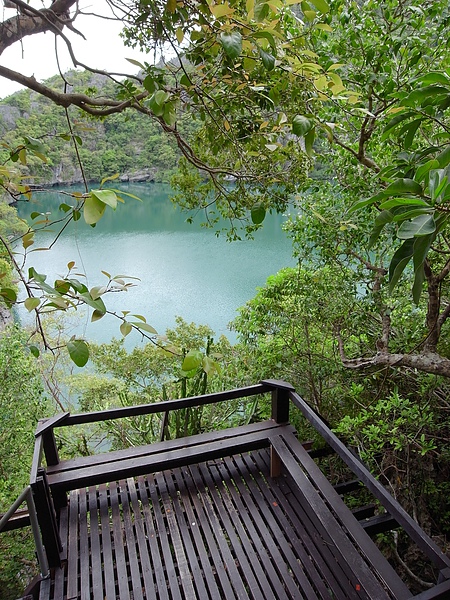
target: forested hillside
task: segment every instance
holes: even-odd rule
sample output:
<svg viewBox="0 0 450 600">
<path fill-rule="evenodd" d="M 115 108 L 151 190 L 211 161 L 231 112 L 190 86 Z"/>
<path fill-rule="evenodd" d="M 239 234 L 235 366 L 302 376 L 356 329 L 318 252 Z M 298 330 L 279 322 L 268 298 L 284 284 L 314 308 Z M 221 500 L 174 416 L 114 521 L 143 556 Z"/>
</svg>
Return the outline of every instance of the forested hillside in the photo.
<svg viewBox="0 0 450 600">
<path fill-rule="evenodd" d="M 179 153 L 173 140 L 162 134 L 162 130 L 158 123 L 137 112 L 126 111 L 101 120 L 91 118 L 72 107 L 69 111 L 72 127 L 79 143 L 78 150 L 86 178 L 91 181 L 99 181 L 104 177 L 119 173 L 123 181 L 168 181 L 176 170 Z M 20 166 L 24 174 L 30 177 L 29 181 L 37 185 L 74 184 L 82 181 L 81 170 L 73 144 L 69 143 L 70 137 L 65 110 L 48 99 L 30 90 L 23 90 L 12 95 L 0 102 L 0 138 L 13 149 L 23 143 L 24 138 L 33 138 L 42 144 L 41 152 L 46 158 L 46 162 L 35 156 L 28 157 L 27 165 Z M 105 76 L 82 71 L 73 71 L 65 74 L 72 87 L 72 91 L 92 95 L 120 97 L 121 89 Z M 186 114 L 178 126 L 186 135 L 192 127 L 190 117 Z M 58 75 L 45 82 L 50 87 L 61 90 L 62 80 Z M 8 155 L 7 148 L 0 151 L 0 162 L 4 162 Z"/>
</svg>

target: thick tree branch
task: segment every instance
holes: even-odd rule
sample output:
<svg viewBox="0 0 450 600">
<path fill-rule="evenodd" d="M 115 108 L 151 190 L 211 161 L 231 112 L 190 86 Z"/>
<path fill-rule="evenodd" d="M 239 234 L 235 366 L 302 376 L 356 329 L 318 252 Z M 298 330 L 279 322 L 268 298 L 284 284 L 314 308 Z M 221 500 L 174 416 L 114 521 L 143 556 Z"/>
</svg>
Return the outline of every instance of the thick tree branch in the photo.
<svg viewBox="0 0 450 600">
<path fill-rule="evenodd" d="M 27 36 L 49 31 L 59 33 L 63 28 L 66 22 L 70 22 L 70 17 L 69 12 L 72 6 L 76 4 L 76 0 L 55 0 L 49 9 L 44 9 L 38 10 L 19 0 L 12 0 L 19 10 L 23 10 L 23 14 L 19 14 L 0 23 L 0 56 L 5 49 Z"/>
</svg>

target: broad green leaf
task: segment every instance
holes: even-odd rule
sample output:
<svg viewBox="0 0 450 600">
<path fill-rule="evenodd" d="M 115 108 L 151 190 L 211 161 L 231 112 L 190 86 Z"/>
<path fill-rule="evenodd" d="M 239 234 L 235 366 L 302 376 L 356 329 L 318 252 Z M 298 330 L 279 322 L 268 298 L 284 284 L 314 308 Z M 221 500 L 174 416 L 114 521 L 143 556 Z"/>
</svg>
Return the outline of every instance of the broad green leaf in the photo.
<svg viewBox="0 0 450 600">
<path fill-rule="evenodd" d="M 292 124 L 292 131 L 295 135 L 300 136 L 304 136 L 311 130 L 313 126 L 313 121 L 302 115 L 298 115 L 294 117 Z"/>
<path fill-rule="evenodd" d="M 148 333 L 157 335 L 157 331 L 150 325 L 146 323 L 142 322 L 137 321 L 131 323 L 140 330 L 148 332 Z"/>
<path fill-rule="evenodd" d="M 384 194 L 387 196 L 398 194 L 405 194 L 405 193 L 417 195 L 422 195 L 423 191 L 422 188 L 418 182 L 408 178 L 399 178 L 388 186 L 384 191 Z"/>
<path fill-rule="evenodd" d="M 392 198 L 382 203 L 379 208 L 382 210 L 389 209 L 398 206 L 412 206 L 416 205 L 430 208 L 430 205 L 425 202 L 425 201 L 421 199 L 411 198 Z"/>
<path fill-rule="evenodd" d="M 167 125 L 171 127 L 176 123 L 177 119 L 176 111 L 175 109 L 175 105 L 171 102 L 167 102 L 164 107 L 163 118 Z"/>
<path fill-rule="evenodd" d="M 229 58 L 233 60 L 237 58 L 241 54 L 242 48 L 242 37 L 240 33 L 236 31 L 228 33 L 221 33 L 220 40 L 225 52 Z"/>
<path fill-rule="evenodd" d="M 413 142 L 416 133 L 418 129 L 422 122 L 422 117 L 409 123 L 405 130 L 406 134 L 404 140 L 403 145 L 405 149 L 409 149 Z"/>
<path fill-rule="evenodd" d="M 431 208 L 424 207 L 410 208 L 407 206 L 403 207 L 394 209 L 392 209 L 396 211 L 394 216 L 392 220 L 395 223 L 399 223 L 413 219 L 420 215 L 429 215 L 432 210 Z"/>
<path fill-rule="evenodd" d="M 275 63 L 275 58 L 271 54 L 266 52 L 261 48 L 259 48 L 259 53 L 262 60 L 263 64 L 267 71 L 270 71 L 274 69 Z"/>
<path fill-rule="evenodd" d="M 413 256 L 414 239 L 407 239 L 394 254 L 389 267 L 389 290 L 392 292 L 401 276 L 405 268 Z"/>
<path fill-rule="evenodd" d="M 107 291 L 107 287 L 105 286 L 96 286 L 92 288 L 91 287 L 90 294 L 93 300 L 96 300 Z"/>
<path fill-rule="evenodd" d="M 233 14 L 236 10 L 230 6 L 226 1 L 225 3 L 219 4 L 215 4 L 210 6 L 211 13 L 213 14 L 216 19 Z"/>
<path fill-rule="evenodd" d="M 106 308 L 102 299 L 98 298 L 94 300 L 89 293 L 90 292 L 85 292 L 80 294 L 79 293 L 80 300 L 81 299 L 87 304 L 96 310 L 97 310 L 103 313 L 106 313 Z"/>
<path fill-rule="evenodd" d="M 202 364 L 203 356 L 201 352 L 197 350 L 190 350 L 186 355 L 183 361 L 182 366 L 182 370 L 188 372 L 198 368 Z"/>
<path fill-rule="evenodd" d="M 142 70 L 145 70 L 145 66 L 140 62 L 134 59 L 130 58 L 125 58 L 125 60 L 126 60 L 132 64 L 136 66 Z"/>
<path fill-rule="evenodd" d="M 327 14 L 330 10 L 330 8 L 326 0 L 310 0 L 311 4 L 319 11 L 323 14 Z"/>
<path fill-rule="evenodd" d="M 24 301 L 24 305 L 26 309 L 30 312 L 34 309 L 38 307 L 40 303 L 40 298 L 30 297 Z"/>
<path fill-rule="evenodd" d="M 251 217 L 252 221 L 255 225 L 259 225 L 260 224 L 264 221 L 266 214 L 266 210 L 263 204 L 259 202 L 255 203 L 251 210 Z"/>
<path fill-rule="evenodd" d="M 166 8 L 167 12 L 171 13 L 171 14 L 175 13 L 177 6 L 177 0 L 167 0 L 166 4 Z"/>
<path fill-rule="evenodd" d="M 272 33 L 268 31 L 257 31 L 252 34 L 252 37 L 258 39 L 266 39 L 269 43 L 275 55 L 277 50 L 276 45 L 275 39 L 273 33 Z"/>
<path fill-rule="evenodd" d="M 104 213 L 106 208 L 106 204 L 100 200 L 94 195 L 91 194 L 85 199 L 83 211 L 84 218 L 87 224 L 91 225 L 95 225 L 102 217 Z"/>
<path fill-rule="evenodd" d="M 117 197 L 114 191 L 110 190 L 92 190 L 91 195 L 96 198 L 101 202 L 109 206 L 114 210 L 116 209 L 117 205 Z"/>
<path fill-rule="evenodd" d="M 436 156 L 436 161 L 437 159 L 440 168 L 444 168 L 450 164 L 450 145 L 448 145 L 445 149 Z"/>
<path fill-rule="evenodd" d="M 432 200 L 436 200 L 446 185 L 448 180 L 445 169 L 438 169 L 430 171 L 429 182 L 429 187 L 430 193 Z"/>
<path fill-rule="evenodd" d="M 305 136 L 304 138 L 305 142 L 305 148 L 307 155 L 311 157 L 313 154 L 313 146 L 315 138 L 315 127 L 313 127 Z"/>
<path fill-rule="evenodd" d="M 22 245 L 24 249 L 26 249 L 32 245 L 34 244 L 34 231 L 31 231 L 22 236 Z"/>
<path fill-rule="evenodd" d="M 372 205 L 378 202 L 383 200 L 385 197 L 384 193 L 381 193 L 369 198 L 362 199 L 356 202 L 350 207 L 349 212 L 350 214 L 359 210 L 367 206 Z"/>
<path fill-rule="evenodd" d="M 2 296 L 5 302 L 9 307 L 17 301 L 17 294 L 14 289 L 10 288 L 0 288 L 0 296 Z"/>
<path fill-rule="evenodd" d="M 75 340 L 68 341 L 67 347 L 70 357 L 75 364 L 79 367 L 84 367 L 89 359 L 89 348 L 87 344 L 84 340 Z"/>
<path fill-rule="evenodd" d="M 440 166 L 438 161 L 435 159 L 431 159 L 419 167 L 417 169 L 414 178 L 419 183 L 424 180 L 426 176 L 429 172 L 430 170 L 438 168 Z"/>
<path fill-rule="evenodd" d="M 30 345 L 29 348 L 31 354 L 36 358 L 38 358 L 40 354 L 39 348 L 33 345 Z"/>
<path fill-rule="evenodd" d="M 420 83 L 426 85 L 437 83 L 438 84 L 446 85 L 450 85 L 450 78 L 441 72 L 429 72 L 428 74 L 420 76 L 413 81 L 413 83 Z"/>
<path fill-rule="evenodd" d="M 404 221 L 397 232 L 397 238 L 406 240 L 414 237 L 427 236 L 433 233 L 436 229 L 436 225 L 434 219 L 431 215 L 420 215 L 411 221 Z"/>
<path fill-rule="evenodd" d="M 133 327 L 132 326 L 129 322 L 125 321 L 120 325 L 120 331 L 123 336 L 124 337 L 125 337 L 131 332 Z"/>
<path fill-rule="evenodd" d="M 419 302 L 423 289 L 423 282 L 425 277 L 424 266 L 424 262 L 432 243 L 436 237 L 436 232 L 435 232 L 427 236 L 417 237 L 414 241 L 413 253 L 414 273 L 414 281 L 412 290 L 413 300 L 417 306 Z"/>
<path fill-rule="evenodd" d="M 202 365 L 203 371 L 208 375 L 212 374 L 215 372 L 220 373 L 220 367 L 219 363 L 215 361 L 208 356 L 204 356 L 203 358 Z"/>
<path fill-rule="evenodd" d="M 115 174 L 111 176 L 105 177 L 101 180 L 101 187 L 103 187 L 104 183 L 106 183 L 108 181 L 113 181 L 119 178 L 119 173 L 115 173 Z M 112 190 L 115 192 L 116 192 L 116 190 Z"/>
<path fill-rule="evenodd" d="M 91 317 L 91 322 L 94 322 L 101 319 L 101 318 L 106 314 L 98 310 L 94 310 Z"/>
<path fill-rule="evenodd" d="M 258 22 L 262 22 L 265 20 L 269 13 L 269 5 L 265 2 L 260 0 L 256 0 L 254 8 L 254 16 L 256 21 Z"/>
<path fill-rule="evenodd" d="M 383 132 L 382 139 L 386 138 L 389 131 L 398 125 L 405 120 L 417 115 L 414 111 L 406 111 L 408 112 L 403 112 L 395 115 L 389 122 L 385 127 Z"/>
</svg>

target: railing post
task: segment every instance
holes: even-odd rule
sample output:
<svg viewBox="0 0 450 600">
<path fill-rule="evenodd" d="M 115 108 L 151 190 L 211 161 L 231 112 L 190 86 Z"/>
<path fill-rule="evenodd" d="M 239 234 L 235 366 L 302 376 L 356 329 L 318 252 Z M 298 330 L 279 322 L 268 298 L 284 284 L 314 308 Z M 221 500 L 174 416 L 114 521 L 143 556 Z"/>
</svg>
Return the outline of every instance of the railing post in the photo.
<svg viewBox="0 0 450 600">
<path fill-rule="evenodd" d="M 277 423 L 284 424 L 289 422 L 289 412 L 290 398 L 289 394 L 291 391 L 295 391 L 292 385 L 284 381 L 272 380 L 263 380 L 261 383 L 268 385 L 272 388 L 272 397 L 271 418 Z M 270 447 L 270 473 L 271 477 L 278 477 L 281 473 L 281 460 L 272 445 Z"/>
<path fill-rule="evenodd" d="M 45 471 L 41 466 L 38 470 L 35 482 L 31 484 L 36 511 L 49 566 L 52 568 L 61 567 L 61 562 L 60 555 L 62 548 L 56 517 L 56 515 Z"/>
<path fill-rule="evenodd" d="M 272 412 L 271 417 L 276 423 L 283 424 L 289 422 L 289 409 L 290 401 L 289 392 L 295 391 L 293 386 L 285 381 L 275 380 L 263 380 L 261 383 L 268 385 L 272 388 Z"/>
</svg>

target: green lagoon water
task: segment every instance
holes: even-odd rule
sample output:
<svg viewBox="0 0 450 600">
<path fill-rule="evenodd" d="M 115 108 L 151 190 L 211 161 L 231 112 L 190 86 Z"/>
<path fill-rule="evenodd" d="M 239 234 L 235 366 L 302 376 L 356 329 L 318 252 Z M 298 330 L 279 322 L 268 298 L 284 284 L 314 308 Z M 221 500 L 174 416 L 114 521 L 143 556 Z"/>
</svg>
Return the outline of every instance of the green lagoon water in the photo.
<svg viewBox="0 0 450 600">
<path fill-rule="evenodd" d="M 67 273 L 67 262 L 75 261 L 79 271 L 85 274 L 88 287 L 106 284 L 106 279 L 101 271 L 138 277 L 137 285 L 125 293 L 108 294 L 104 299 L 108 309 L 119 312 L 125 310 L 145 316 L 148 322 L 160 333 L 175 325 L 175 316 L 182 316 L 186 321 L 209 325 L 217 335 L 225 334 L 233 341 L 234 335 L 228 331 L 228 324 L 236 315 L 236 310 L 254 296 L 257 288 L 263 286 L 268 276 L 287 266 L 293 265 L 290 241 L 281 229 L 283 217 L 279 215 L 268 215 L 262 230 L 257 232 L 254 240 L 227 243 L 225 236 L 216 237 L 214 231 L 200 227 L 201 215 L 194 219 L 194 225 L 186 222 L 187 215 L 169 201 L 170 187 L 159 184 L 119 184 L 119 188 L 140 197 L 142 202 L 127 198 L 114 212 L 107 207 L 105 215 L 95 228 L 86 225 L 82 219 L 70 225 L 50 251 L 30 252 L 26 265 L 48 274 L 49 281 Z M 73 322 L 74 333 L 99 342 L 105 342 L 120 336 L 118 320 L 108 315 L 96 323 L 90 323 L 90 315 L 81 313 Z M 58 205 L 68 200 L 55 190 L 36 194 L 32 204 L 22 205 L 18 209 L 23 218 L 33 211 L 51 212 L 53 217 L 61 216 Z M 55 226 L 52 232 L 40 233 L 34 247 L 45 247 L 51 243 L 58 230 Z M 127 346 L 138 344 L 141 336 L 134 332 L 127 337 Z"/>
</svg>

